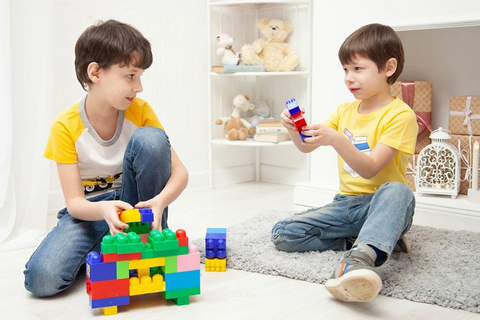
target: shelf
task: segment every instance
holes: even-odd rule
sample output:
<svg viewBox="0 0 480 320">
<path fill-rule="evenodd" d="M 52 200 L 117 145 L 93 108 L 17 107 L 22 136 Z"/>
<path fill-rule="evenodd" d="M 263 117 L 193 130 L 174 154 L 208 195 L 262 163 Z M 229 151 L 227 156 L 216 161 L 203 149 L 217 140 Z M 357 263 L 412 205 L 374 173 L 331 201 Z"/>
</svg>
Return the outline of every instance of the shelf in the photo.
<svg viewBox="0 0 480 320">
<path fill-rule="evenodd" d="M 212 6 L 222 6 L 243 5 L 257 5 L 255 6 L 264 5 L 273 5 L 277 4 L 282 5 L 310 5 L 311 3 L 310 1 L 306 1 L 298 0 L 299 1 L 291 0 L 287 1 L 277 0 L 278 1 L 272 0 L 255 1 L 253 0 L 247 0 L 243 1 L 220 1 L 210 2 L 209 5 Z"/>
<path fill-rule="evenodd" d="M 242 141 L 238 140 L 234 141 L 231 141 L 227 139 L 218 139 L 212 140 L 209 142 L 213 145 L 233 146 L 248 147 L 267 147 L 284 146 L 293 145 L 293 142 L 291 140 L 279 142 L 278 143 L 270 142 L 259 142 L 255 141 L 251 138 L 246 139 L 248 140 Z"/>
<path fill-rule="evenodd" d="M 285 107 L 285 101 L 294 98 L 306 109 L 307 117 L 310 113 L 311 103 L 312 14 L 313 0 L 231 0 L 219 1 L 209 0 L 208 5 L 208 64 L 209 138 L 210 186 L 249 181 L 253 179 L 292 185 L 309 177 L 309 155 L 292 151 L 295 146 L 291 140 L 279 142 L 256 142 L 251 138 L 244 141 L 230 141 L 225 137 L 224 128 L 215 125 L 217 120 L 231 115 L 233 108 L 233 98 L 240 93 L 248 96 L 251 103 L 258 107 L 258 101 L 268 104 L 270 116 L 279 116 Z M 221 57 L 216 54 L 216 36 L 225 32 L 236 40 L 232 47 L 238 53 L 245 44 L 251 44 L 264 37 L 258 29 L 258 21 L 262 18 L 289 21 L 294 27 L 286 42 L 298 53 L 300 62 L 294 71 L 284 72 L 243 72 L 229 73 L 211 72 L 213 66 L 222 66 Z M 259 109 L 240 112 L 240 117 L 248 121 L 257 113 Z"/>
<path fill-rule="evenodd" d="M 277 76 L 309 76 L 311 72 L 305 71 L 293 71 L 291 72 L 244 72 L 228 73 L 224 73 L 210 72 L 211 77 L 212 76 L 228 77 L 243 76 L 256 76 L 260 77 Z"/>
</svg>

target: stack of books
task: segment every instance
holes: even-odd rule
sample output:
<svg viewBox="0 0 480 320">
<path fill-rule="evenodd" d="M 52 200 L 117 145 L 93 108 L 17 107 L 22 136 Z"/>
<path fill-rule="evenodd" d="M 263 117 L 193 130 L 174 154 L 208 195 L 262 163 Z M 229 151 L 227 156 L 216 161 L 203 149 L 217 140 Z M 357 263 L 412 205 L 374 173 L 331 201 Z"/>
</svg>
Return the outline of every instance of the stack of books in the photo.
<svg viewBox="0 0 480 320">
<path fill-rule="evenodd" d="M 265 66 L 263 65 L 226 65 L 224 66 L 212 66 L 212 72 L 221 73 L 227 73 L 246 72 L 265 72 Z"/>
<path fill-rule="evenodd" d="M 290 140 L 290 137 L 286 128 L 282 124 L 280 120 L 274 119 L 266 119 L 259 121 L 259 122 L 256 128 L 256 133 L 254 137 L 254 141 L 263 142 L 279 142 L 283 141 Z"/>
</svg>

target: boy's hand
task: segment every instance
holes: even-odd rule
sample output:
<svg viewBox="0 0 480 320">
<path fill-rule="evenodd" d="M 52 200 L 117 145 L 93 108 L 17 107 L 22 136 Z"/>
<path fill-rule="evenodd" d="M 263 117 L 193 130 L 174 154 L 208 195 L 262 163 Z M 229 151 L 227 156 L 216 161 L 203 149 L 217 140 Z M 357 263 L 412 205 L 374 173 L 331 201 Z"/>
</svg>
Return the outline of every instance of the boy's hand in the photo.
<svg viewBox="0 0 480 320">
<path fill-rule="evenodd" d="M 105 201 L 101 202 L 101 214 L 103 218 L 106 222 L 109 227 L 111 235 L 113 236 L 118 233 L 124 233 L 123 230 L 128 229 L 128 225 L 119 220 L 118 212 L 124 210 L 132 209 L 131 205 L 125 202 L 118 200 L 114 201 Z"/>
<path fill-rule="evenodd" d="M 288 109 L 284 109 L 280 115 L 280 119 L 282 124 L 286 129 L 291 131 L 298 132 L 296 127 L 291 117 L 291 115 Z M 301 108 L 302 114 L 305 113 L 305 109 L 303 108 Z"/>
<path fill-rule="evenodd" d="M 154 215 L 154 220 L 152 224 L 152 230 L 162 230 L 162 218 L 165 207 L 161 202 L 158 197 L 155 197 L 147 201 L 140 202 L 135 205 L 136 208 L 151 208 Z"/>
<path fill-rule="evenodd" d="M 331 128 L 321 124 L 312 124 L 303 127 L 302 134 L 312 136 L 304 139 L 304 143 L 309 145 L 316 146 L 334 146 L 337 140 L 341 136 L 339 132 Z"/>
</svg>

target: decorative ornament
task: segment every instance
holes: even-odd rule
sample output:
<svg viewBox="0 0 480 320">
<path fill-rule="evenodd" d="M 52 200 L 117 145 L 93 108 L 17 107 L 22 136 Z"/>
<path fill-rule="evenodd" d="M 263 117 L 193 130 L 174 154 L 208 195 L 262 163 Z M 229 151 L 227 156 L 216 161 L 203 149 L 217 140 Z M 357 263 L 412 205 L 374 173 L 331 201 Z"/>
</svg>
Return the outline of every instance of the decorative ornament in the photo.
<svg viewBox="0 0 480 320">
<path fill-rule="evenodd" d="M 432 143 L 421 150 L 418 156 L 416 180 L 416 191 L 418 195 L 425 194 L 449 195 L 454 199 L 457 197 L 460 186 L 461 162 L 460 154 L 454 146 L 449 143 L 451 137 L 448 130 L 440 128 L 432 132 L 430 136 Z"/>
</svg>

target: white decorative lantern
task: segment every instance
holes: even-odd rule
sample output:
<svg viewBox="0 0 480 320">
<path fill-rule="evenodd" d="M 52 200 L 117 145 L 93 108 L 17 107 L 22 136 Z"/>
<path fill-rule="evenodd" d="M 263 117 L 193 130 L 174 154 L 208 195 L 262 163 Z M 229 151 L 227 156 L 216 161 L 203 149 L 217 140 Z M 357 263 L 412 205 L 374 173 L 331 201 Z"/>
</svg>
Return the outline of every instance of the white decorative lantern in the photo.
<svg viewBox="0 0 480 320">
<path fill-rule="evenodd" d="M 439 129 L 432 132 L 430 136 L 432 143 L 421 150 L 418 156 L 416 180 L 416 190 L 417 194 L 428 194 L 451 195 L 452 198 L 456 198 L 458 194 L 460 186 L 461 160 L 459 152 L 454 146 L 449 143 L 450 135 L 448 131 L 440 127 Z"/>
</svg>

